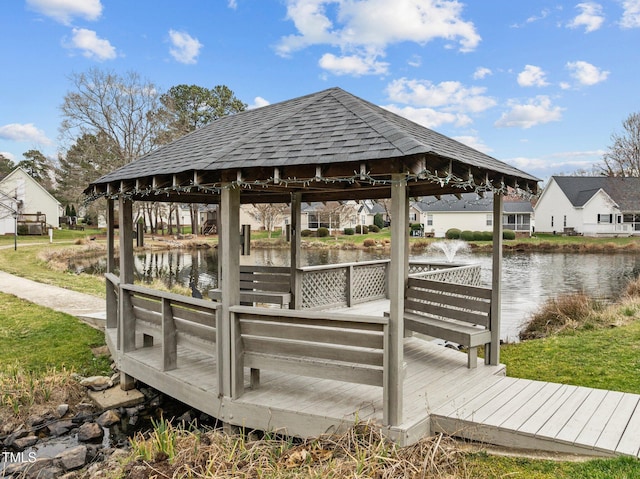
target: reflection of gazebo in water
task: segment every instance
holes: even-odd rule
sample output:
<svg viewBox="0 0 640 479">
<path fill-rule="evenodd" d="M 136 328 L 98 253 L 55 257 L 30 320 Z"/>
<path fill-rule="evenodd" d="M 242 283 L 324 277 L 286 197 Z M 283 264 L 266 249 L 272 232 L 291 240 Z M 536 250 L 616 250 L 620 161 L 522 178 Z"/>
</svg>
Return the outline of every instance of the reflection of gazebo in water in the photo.
<svg viewBox="0 0 640 479">
<path fill-rule="evenodd" d="M 538 179 L 495 159 L 336 88 L 220 119 L 97 180 L 86 191 L 89 197 L 109 199 L 109 271 L 113 271 L 114 201 L 118 202 L 120 225 L 120 278 L 108 273 L 107 341 L 123 374 L 122 387 L 131 387 L 133 377 L 235 426 L 282 430 L 295 435 L 310 435 L 338 428 L 358 418 L 376 420 L 389 435 L 401 443 L 410 443 L 433 430 L 428 413 L 434 402 L 450 400 L 463 382 L 468 387 L 505 372 L 499 364 L 499 310 L 500 292 L 502 198 L 510 188 L 535 194 Z M 362 268 L 352 265 L 336 276 L 346 280 L 343 291 L 349 305 L 387 297 L 386 313 L 352 315 L 345 307 L 340 312 L 312 311 L 306 300 L 300 263 L 300 214 L 302 202 L 391 198 L 391 261 Z M 132 285 L 132 204 L 133 200 L 220 204 L 219 258 L 220 288 L 218 303 L 164 293 Z M 410 275 L 408 256 L 408 198 L 470 192 L 494 195 L 494 252 L 492 289 L 483 294 L 482 288 Z M 241 203 L 291 203 L 291 269 L 240 268 L 239 207 Z M 411 331 L 438 331 L 438 320 L 451 316 L 455 337 L 472 342 L 468 360 L 465 355 L 411 336 Z M 289 304 L 290 310 L 240 305 L 268 301 L 269 293 Z M 317 276 L 315 294 L 328 294 L 332 278 Z M 474 355 L 478 345 L 485 345 L 485 362 L 475 367 Z M 467 315 L 487 320 L 479 335 Z M 376 293 L 358 293 L 359 289 L 375 289 L 380 285 Z M 438 297 L 450 298 L 441 305 Z"/>
</svg>

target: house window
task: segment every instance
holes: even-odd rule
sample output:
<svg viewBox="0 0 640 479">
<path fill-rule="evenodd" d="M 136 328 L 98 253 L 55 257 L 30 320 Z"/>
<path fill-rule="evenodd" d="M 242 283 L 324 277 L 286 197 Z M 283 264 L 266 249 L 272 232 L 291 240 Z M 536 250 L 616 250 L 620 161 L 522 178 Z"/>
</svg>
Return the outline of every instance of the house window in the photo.
<svg viewBox="0 0 640 479">
<path fill-rule="evenodd" d="M 613 221 L 613 215 L 609 214 L 598 214 L 597 216 L 597 220 L 598 224 L 611 224 Z"/>
<path fill-rule="evenodd" d="M 427 217 L 427 224 L 428 226 L 432 226 L 433 224 L 433 216 L 432 214 L 428 214 Z"/>
<path fill-rule="evenodd" d="M 409 214 L 409 220 L 412 222 L 416 222 L 417 220 L 417 213 L 414 212 Z"/>
<path fill-rule="evenodd" d="M 554 227 L 554 216 L 551 216 L 551 227 Z"/>
<path fill-rule="evenodd" d="M 361 215 L 361 223 L 362 225 L 366 224 L 366 215 L 362 214 L 364 215 Z"/>
<path fill-rule="evenodd" d="M 316 229 L 319 227 L 319 223 L 318 216 L 316 213 L 309 213 L 308 216 L 308 228 L 311 229 Z"/>
<path fill-rule="evenodd" d="M 493 226 L 493 215 L 491 214 L 486 214 L 486 226 Z"/>
<path fill-rule="evenodd" d="M 567 217 L 568 216 L 564 215 L 563 220 L 563 227 L 567 228 L 565 227 L 567 227 Z"/>
</svg>

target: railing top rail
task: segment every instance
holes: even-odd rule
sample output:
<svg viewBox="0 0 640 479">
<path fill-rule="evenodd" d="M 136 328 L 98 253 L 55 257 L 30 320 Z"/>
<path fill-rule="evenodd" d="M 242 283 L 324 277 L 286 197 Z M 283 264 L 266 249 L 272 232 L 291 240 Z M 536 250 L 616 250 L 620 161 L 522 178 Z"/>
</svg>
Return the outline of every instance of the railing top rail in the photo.
<svg viewBox="0 0 640 479">
<path fill-rule="evenodd" d="M 173 293 L 161 291 L 132 284 L 121 284 L 122 289 L 136 293 L 146 295 L 160 299 L 167 299 L 173 302 L 196 306 L 203 307 L 213 310 L 217 310 L 221 307 L 220 303 L 215 302 L 203 299 L 189 297 Z"/>
<path fill-rule="evenodd" d="M 333 313 L 329 313 L 324 311 L 296 310 L 273 309 L 247 306 L 233 306 L 228 309 L 235 313 L 253 314 L 261 316 L 310 319 L 333 321 L 350 322 L 388 325 L 389 321 L 388 318 L 379 316 L 357 315 Z"/>
<path fill-rule="evenodd" d="M 409 274 L 409 277 L 432 276 L 438 274 L 442 274 L 452 270 L 460 271 L 460 270 L 481 268 L 479 264 L 466 264 L 464 265 L 453 265 L 447 268 L 443 268 L 427 271 Z"/>
<path fill-rule="evenodd" d="M 298 268 L 299 271 L 307 272 L 308 271 L 316 271 L 321 270 L 342 268 L 352 266 L 365 266 L 369 265 L 390 263 L 390 259 L 386 259 L 382 260 L 376 260 L 356 262 L 342 263 L 323 265 L 306 266 Z"/>
<path fill-rule="evenodd" d="M 105 273 L 105 279 L 114 285 L 117 286 L 120 284 L 120 280 L 118 276 L 112 273 Z"/>
</svg>

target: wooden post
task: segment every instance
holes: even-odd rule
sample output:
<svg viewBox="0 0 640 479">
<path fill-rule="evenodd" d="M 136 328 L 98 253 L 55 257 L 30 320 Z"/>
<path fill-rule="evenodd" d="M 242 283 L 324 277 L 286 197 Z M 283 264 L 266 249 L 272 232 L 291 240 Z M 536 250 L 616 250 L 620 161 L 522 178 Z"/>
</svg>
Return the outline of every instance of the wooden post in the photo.
<svg viewBox="0 0 640 479">
<path fill-rule="evenodd" d="M 290 229 L 291 233 L 290 250 L 290 262 L 291 272 L 290 276 L 291 286 L 292 300 L 290 304 L 290 309 L 302 309 L 301 281 L 302 277 L 298 270 L 300 267 L 300 255 L 301 239 L 300 235 L 301 213 L 301 200 L 302 196 L 300 192 L 291 193 L 291 222 Z"/>
<path fill-rule="evenodd" d="M 240 237 L 239 233 L 240 221 L 240 189 L 226 182 L 222 187 L 220 208 L 221 228 L 219 235 L 220 241 L 218 250 L 221 275 L 219 279 L 222 296 L 221 307 L 216 326 L 217 336 L 218 381 L 219 393 L 225 396 L 232 396 L 237 386 L 231 382 L 237 367 L 236 358 L 232 357 L 231 346 L 231 340 L 232 316 L 230 312 L 230 307 L 239 304 L 240 295 L 239 290 L 239 281 Z"/>
<path fill-rule="evenodd" d="M 391 225 L 391 257 L 389 286 L 390 302 L 388 369 L 386 373 L 386 385 L 388 400 L 384 406 L 384 425 L 397 425 L 402 423 L 403 411 L 403 377 L 404 357 L 403 353 L 404 323 L 405 267 L 405 256 L 407 228 L 407 187 L 404 174 L 392 174 L 391 199 L 392 216 Z"/>
<path fill-rule="evenodd" d="M 115 225 L 114 214 L 114 203 L 112 199 L 107 199 L 107 257 L 106 272 L 114 274 L 115 266 L 115 259 L 114 236 Z M 105 325 L 107 329 L 117 328 L 118 324 L 118 296 L 115 289 L 115 285 L 106 279 L 105 283 L 106 287 L 106 323 Z"/>
<path fill-rule="evenodd" d="M 172 370 L 177 368 L 177 334 L 170 300 L 166 298 L 162 298 L 162 340 L 163 370 L 165 371 Z"/>
<path fill-rule="evenodd" d="M 499 194 L 495 193 L 493 199 L 493 241 L 492 264 L 492 300 L 490 324 L 491 330 L 491 346 L 485 349 L 485 364 L 498 365 L 500 360 L 500 334 L 501 312 L 501 286 L 503 231 L 502 219 L 503 213 L 503 196 Z"/>
<path fill-rule="evenodd" d="M 126 353 L 135 349 L 135 319 L 129 291 L 122 288 L 126 285 L 133 284 L 133 225 L 132 202 L 121 196 L 119 198 L 119 226 L 120 260 L 120 283 L 119 298 L 120 302 L 119 315 L 120 324 L 118 333 L 119 341 L 122 353 Z M 134 378 L 121 371 L 120 387 L 124 390 L 128 390 L 134 387 Z"/>
<path fill-rule="evenodd" d="M 353 265 L 349 265 L 346 269 L 346 291 L 347 307 L 351 307 L 353 305 L 354 287 L 354 269 Z"/>
</svg>

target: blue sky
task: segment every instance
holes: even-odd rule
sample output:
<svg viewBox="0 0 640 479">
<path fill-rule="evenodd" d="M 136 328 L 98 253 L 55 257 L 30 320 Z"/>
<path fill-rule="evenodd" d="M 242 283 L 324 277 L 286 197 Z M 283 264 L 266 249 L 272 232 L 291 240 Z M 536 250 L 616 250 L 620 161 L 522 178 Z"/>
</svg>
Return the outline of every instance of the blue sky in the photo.
<svg viewBox="0 0 640 479">
<path fill-rule="evenodd" d="M 134 71 L 164 91 L 177 84 L 193 84 L 210 88 L 224 83 L 252 108 L 337 86 L 544 179 L 553 174 L 567 173 L 596 164 L 629 114 L 640 111 L 640 0 L 556 1 L 477 0 L 473 1 L 423 0 L 4 0 L 0 8 L 0 57 L 5 65 L 0 76 L 0 153 L 17 162 L 28 149 L 36 148 L 53 158 L 67 146 L 59 142 L 60 108 L 65 94 L 73 89 L 69 76 L 96 68 L 121 74 Z"/>
</svg>

